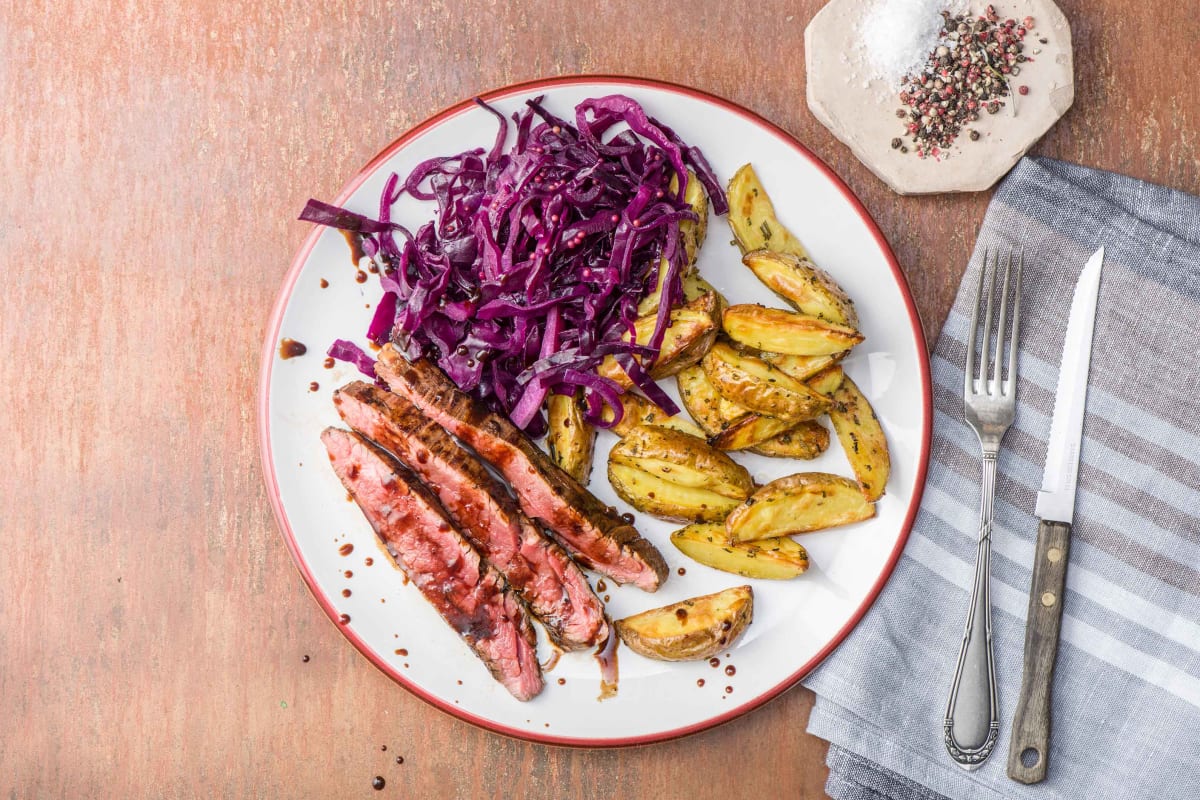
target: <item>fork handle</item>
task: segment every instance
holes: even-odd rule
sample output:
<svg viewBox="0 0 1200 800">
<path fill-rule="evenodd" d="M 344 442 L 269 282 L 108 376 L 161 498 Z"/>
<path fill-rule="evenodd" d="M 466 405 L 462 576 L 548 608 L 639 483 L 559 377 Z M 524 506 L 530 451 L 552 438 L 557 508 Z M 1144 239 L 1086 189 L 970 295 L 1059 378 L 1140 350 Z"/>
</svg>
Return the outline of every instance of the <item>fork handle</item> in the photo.
<svg viewBox="0 0 1200 800">
<path fill-rule="evenodd" d="M 1052 680 L 1060 633 L 1071 529 L 1070 523 L 1042 520 L 1039 526 L 1029 602 L 1024 650 L 1022 684 L 1014 720 L 1008 758 L 1007 773 L 1012 780 L 1031 785 L 1044 780 L 1047 770 L 1051 724 L 1051 702 Z M 1035 752 L 1030 758 L 1032 766 L 1025 766 L 1021 756 L 1027 749 Z"/>
<path fill-rule="evenodd" d="M 944 743 L 952 759 L 966 770 L 975 770 L 989 757 L 997 741 L 999 724 L 997 692 L 993 655 L 990 592 L 990 559 L 992 516 L 996 475 L 996 453 L 985 453 L 983 460 L 983 477 L 981 489 L 981 518 L 973 587 L 962 642 L 943 727 Z"/>
</svg>

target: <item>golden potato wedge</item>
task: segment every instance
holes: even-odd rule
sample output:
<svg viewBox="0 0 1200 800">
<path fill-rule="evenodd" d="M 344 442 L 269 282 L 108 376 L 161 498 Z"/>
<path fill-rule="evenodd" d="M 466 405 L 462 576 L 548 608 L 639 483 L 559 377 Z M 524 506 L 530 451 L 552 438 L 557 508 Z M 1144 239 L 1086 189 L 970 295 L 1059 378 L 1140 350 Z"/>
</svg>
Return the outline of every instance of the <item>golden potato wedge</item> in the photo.
<svg viewBox="0 0 1200 800">
<path fill-rule="evenodd" d="M 805 383 L 812 389 L 820 394 L 830 396 L 841 387 L 844 377 L 844 372 L 840 365 L 835 364 L 825 369 L 808 379 Z M 833 406 L 836 407 L 836 401 Z"/>
<path fill-rule="evenodd" d="M 830 446 L 830 435 L 828 430 L 814 419 L 800 423 L 794 427 L 768 440 L 749 448 L 750 452 L 769 457 L 782 457 L 809 460 L 816 458 Z"/>
<path fill-rule="evenodd" d="M 698 216 L 698 221 L 684 220 L 679 225 L 680 237 L 686 256 L 687 271 L 691 271 L 695 266 L 699 252 L 706 239 L 709 211 L 709 198 L 701 182 L 692 170 L 687 170 L 688 178 L 684 193 L 684 199 Z M 677 180 L 673 178 L 671 184 L 671 191 L 677 191 L 678 185 Z"/>
<path fill-rule="evenodd" d="M 620 422 L 608 429 L 618 436 L 623 438 L 634 428 L 640 425 L 655 425 L 676 430 L 703 440 L 707 438 L 706 433 L 682 415 L 669 416 L 650 401 L 632 392 L 627 392 L 621 397 L 625 412 Z M 612 419 L 612 410 L 606 407 L 604 413 L 606 421 Z"/>
<path fill-rule="evenodd" d="M 742 261 L 764 284 L 799 312 L 841 325 L 857 327 L 858 318 L 854 305 L 849 297 L 830 275 L 807 259 L 790 253 L 774 252 L 770 250 L 757 250 L 745 254 Z"/>
<path fill-rule="evenodd" d="M 658 379 L 671 375 L 700 360 L 716 338 L 717 328 L 708 312 L 684 307 L 671 310 L 669 327 L 665 331 L 658 358 L 649 372 L 651 378 Z M 631 388 L 634 384 L 613 356 L 607 356 L 597 368 L 597 373 L 612 380 L 624 388 Z M 636 340 L 640 343 L 649 343 L 656 325 L 655 314 L 639 317 L 635 322 Z M 628 342 L 628 332 L 624 335 Z"/>
<path fill-rule="evenodd" d="M 805 572 L 810 564 L 805 547 L 787 537 L 760 540 L 752 543 L 729 541 L 724 525 L 711 523 L 696 523 L 671 533 L 670 540 L 681 552 L 705 566 L 751 578 L 781 580 L 791 579 Z"/>
<path fill-rule="evenodd" d="M 683 284 L 684 302 L 682 307 L 694 311 L 702 312 L 709 315 L 715 324 L 719 327 L 723 316 L 724 310 L 728 305 L 720 294 L 702 279 L 689 277 L 684 279 Z M 707 290 L 699 290 L 703 287 L 707 287 Z"/>
<path fill-rule="evenodd" d="M 844 351 L 863 341 L 864 337 L 852 328 L 798 313 L 749 304 L 729 306 L 724 312 L 722 323 L 725 333 L 735 341 L 765 352 L 811 356 L 830 355 Z"/>
<path fill-rule="evenodd" d="M 656 380 L 676 374 L 682 369 L 697 363 L 707 352 L 715 341 L 719 333 L 721 315 L 723 311 L 716 296 L 706 295 L 686 304 L 683 308 L 689 316 L 699 312 L 715 325 L 709 332 L 692 340 L 692 343 L 675 355 L 669 361 L 664 359 L 661 354 L 650 373 Z M 669 328 L 667 335 L 671 333 Z"/>
<path fill-rule="evenodd" d="M 709 380 L 702 367 L 697 365 L 682 371 L 676 376 L 681 398 L 685 408 L 708 437 L 709 444 L 721 450 L 730 451 L 749 449 L 768 441 L 780 433 L 794 426 L 795 422 L 762 415 L 721 396 Z"/>
<path fill-rule="evenodd" d="M 807 252 L 798 239 L 778 220 L 772 203 L 751 164 L 746 164 L 739 169 L 730 180 L 727 191 L 727 196 L 729 207 L 728 220 L 738 246 L 743 253 L 764 249 L 785 253 L 807 258 Z"/>
<path fill-rule="evenodd" d="M 731 541 L 746 542 L 829 528 L 870 518 L 875 515 L 875 507 L 865 497 L 857 483 L 846 478 L 828 473 L 808 472 L 780 478 L 762 487 L 726 518 L 726 530 Z"/>
<path fill-rule="evenodd" d="M 721 522 L 732 509 L 740 505 L 741 500 L 724 496 L 710 490 L 681 486 L 632 466 L 616 463 L 610 460 L 608 467 L 608 478 L 617 495 L 638 510 L 662 519 L 686 522 Z"/>
<path fill-rule="evenodd" d="M 722 310 L 728 305 L 723 295 L 697 272 L 692 272 L 683 278 L 682 284 L 685 301 L 689 303 L 707 295 L 714 295 L 717 306 Z M 717 314 L 716 318 L 719 324 L 721 314 Z"/>
<path fill-rule="evenodd" d="M 595 432 L 594 427 L 585 421 L 578 399 L 574 395 L 551 394 L 547 400 L 548 431 L 546 441 L 549 454 L 556 464 L 583 485 L 587 485 L 592 466 Z"/>
<path fill-rule="evenodd" d="M 658 308 L 661 302 L 663 283 L 663 279 L 665 278 L 668 264 L 667 259 L 661 257 L 657 275 L 657 282 L 653 291 L 648 294 L 639 302 L 638 309 L 638 313 L 639 317 L 654 315 Z"/>
<path fill-rule="evenodd" d="M 760 357 L 795 379 L 801 381 L 806 381 L 831 366 L 840 362 L 848 353 L 845 351 L 828 355 L 811 356 L 771 353 L 767 352 L 761 353 Z"/>
<path fill-rule="evenodd" d="M 621 639 L 631 651 L 652 659 L 667 661 L 682 661 L 707 659 L 730 647 L 753 621 L 753 592 L 751 586 L 740 586 L 653 609 L 615 621 L 614 626 Z"/>
<path fill-rule="evenodd" d="M 830 418 L 849 462 L 867 500 L 873 502 L 883 496 L 890 473 L 890 459 L 886 438 L 877 416 L 870 404 L 854 382 L 847 375 L 837 391 L 833 393 L 834 408 L 830 410 Z"/>
<path fill-rule="evenodd" d="M 655 426 L 637 426 L 610 450 L 610 464 L 619 464 L 639 469 L 682 487 L 702 489 L 740 501 L 748 497 L 753 490 L 753 482 L 747 470 L 703 440 L 677 431 Z"/>
<path fill-rule="evenodd" d="M 722 396 L 757 413 L 795 422 L 814 418 L 828 410 L 831 404 L 829 399 L 815 392 L 803 383 L 792 378 L 760 358 L 739 353 L 727 344 L 719 342 L 712 347 L 701 363 L 707 378 Z"/>
<path fill-rule="evenodd" d="M 723 406 L 724 400 L 709 381 L 701 365 L 693 365 L 675 374 L 680 397 L 685 409 L 703 430 L 706 435 L 711 436 L 719 433 L 733 420 L 725 416 Z"/>
<path fill-rule="evenodd" d="M 723 313 L 728 304 L 720 293 L 698 274 L 693 272 L 683 277 L 681 281 L 683 300 L 681 307 L 697 311 L 702 311 L 709 314 L 716 325 L 720 326 Z M 638 307 L 638 317 L 652 316 L 657 312 L 661 299 L 661 285 L 654 292 L 643 298 Z"/>
<path fill-rule="evenodd" d="M 750 449 L 775 437 L 796 426 L 796 422 L 750 412 L 729 423 L 724 429 L 709 438 L 709 443 L 720 450 L 731 451 Z"/>
</svg>

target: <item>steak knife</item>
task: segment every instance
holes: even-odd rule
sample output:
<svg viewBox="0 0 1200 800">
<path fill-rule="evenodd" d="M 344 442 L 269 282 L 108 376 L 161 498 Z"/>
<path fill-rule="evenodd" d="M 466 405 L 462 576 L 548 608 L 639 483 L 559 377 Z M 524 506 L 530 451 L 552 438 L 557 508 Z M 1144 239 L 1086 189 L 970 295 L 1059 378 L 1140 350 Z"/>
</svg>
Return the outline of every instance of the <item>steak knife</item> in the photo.
<svg viewBox="0 0 1200 800">
<path fill-rule="evenodd" d="M 1052 678 L 1059 640 L 1080 454 L 1094 324 L 1104 256 L 1103 246 L 1088 260 L 1076 284 L 1068 318 L 1042 484 L 1036 500 L 1036 514 L 1040 518 L 1029 598 L 1021 689 L 1013 723 L 1007 768 L 1009 778 L 1028 785 L 1045 779 L 1048 764 L 1051 717 Z"/>
</svg>

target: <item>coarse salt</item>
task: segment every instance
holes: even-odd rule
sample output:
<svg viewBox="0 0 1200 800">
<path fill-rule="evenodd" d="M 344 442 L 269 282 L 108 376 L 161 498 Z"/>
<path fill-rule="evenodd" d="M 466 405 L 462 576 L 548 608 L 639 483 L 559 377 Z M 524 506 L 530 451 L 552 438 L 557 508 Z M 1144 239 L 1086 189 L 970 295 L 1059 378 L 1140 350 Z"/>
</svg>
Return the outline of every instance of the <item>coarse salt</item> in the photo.
<svg viewBox="0 0 1200 800">
<path fill-rule="evenodd" d="M 922 67 L 936 46 L 943 26 L 942 10 L 957 13 L 965 12 L 967 3 L 960 0 L 874 0 L 867 10 L 862 27 L 862 37 L 866 58 L 866 66 L 874 72 L 873 76 L 885 80 L 891 89 L 899 90 L 905 76 L 916 72 Z"/>
</svg>

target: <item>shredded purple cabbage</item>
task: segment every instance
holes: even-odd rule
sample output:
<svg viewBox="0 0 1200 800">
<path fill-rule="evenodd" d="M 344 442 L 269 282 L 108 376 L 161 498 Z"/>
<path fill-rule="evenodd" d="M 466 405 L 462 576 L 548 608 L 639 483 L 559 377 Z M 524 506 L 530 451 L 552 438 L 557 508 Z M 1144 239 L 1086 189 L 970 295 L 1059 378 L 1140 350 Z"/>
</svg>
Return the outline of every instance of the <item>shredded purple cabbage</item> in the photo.
<svg viewBox="0 0 1200 800">
<path fill-rule="evenodd" d="M 390 339 L 410 360 L 428 356 L 463 390 L 511 417 L 514 423 L 536 437 L 546 430 L 542 406 L 547 393 L 582 391 L 586 420 L 605 427 L 622 418 L 621 386 L 595 372 L 604 357 L 612 355 L 640 391 L 670 414 L 679 410 L 647 373 L 659 352 L 671 308 L 680 296 L 685 254 L 679 243 L 679 223 L 697 218 L 684 199 L 689 166 L 707 190 L 717 213 L 727 212 L 726 198 L 704 156 L 624 95 L 583 100 L 575 109 L 575 125 L 548 112 L 538 96 L 512 117 L 516 141 L 506 150 L 509 120 L 481 100 L 475 102 L 498 118 L 499 130 L 489 152 L 481 148 L 421 162 L 403 180 L 393 173 L 382 193 L 378 220 L 311 199 L 299 218 L 359 234 L 365 253 L 379 260 L 384 293 L 366 336 L 377 345 Z M 632 341 L 639 301 L 658 286 L 660 263 L 666 263 L 662 301 L 651 341 L 643 346 Z M 436 203 L 435 217 L 412 233 L 390 220 L 391 207 L 403 193 Z M 373 378 L 373 359 L 351 342 L 337 340 L 328 355 L 352 363 Z M 628 128 L 604 139 L 619 122 Z M 614 412 L 605 423 L 605 405 Z"/>
<path fill-rule="evenodd" d="M 375 366 L 375 360 L 356 344 L 345 339 L 334 340 L 326 354 L 334 359 L 354 364 L 363 375 L 376 379 Z"/>
</svg>

